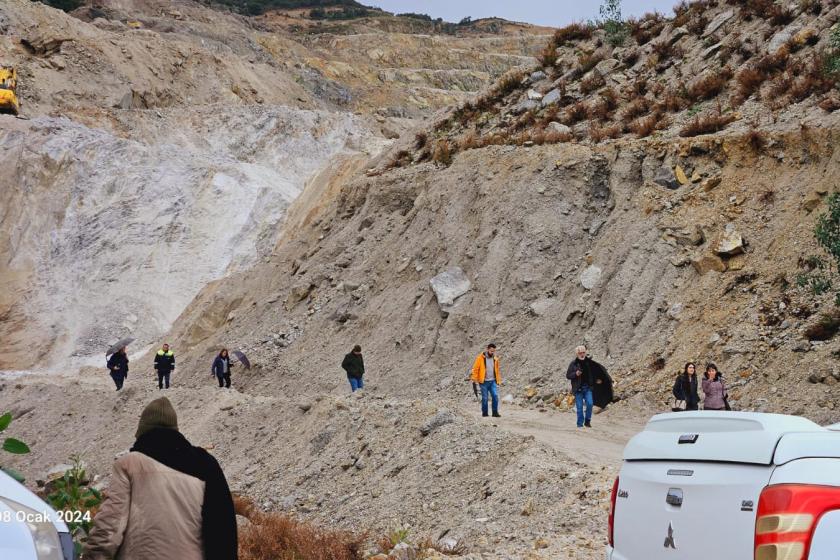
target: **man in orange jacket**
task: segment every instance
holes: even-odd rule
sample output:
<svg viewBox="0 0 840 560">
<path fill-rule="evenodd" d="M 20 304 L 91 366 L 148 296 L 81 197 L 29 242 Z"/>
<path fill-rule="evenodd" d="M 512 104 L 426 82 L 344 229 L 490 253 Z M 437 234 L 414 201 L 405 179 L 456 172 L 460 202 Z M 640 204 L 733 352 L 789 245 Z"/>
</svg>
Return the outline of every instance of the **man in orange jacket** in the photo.
<svg viewBox="0 0 840 560">
<path fill-rule="evenodd" d="M 481 353 L 476 359 L 473 366 L 470 379 L 473 383 L 477 383 L 481 390 L 482 399 L 481 404 L 483 417 L 488 417 L 488 393 L 492 398 L 492 417 L 500 417 L 498 406 L 499 400 L 497 386 L 501 384 L 501 379 L 499 367 L 499 358 L 495 355 L 496 345 L 490 342 L 487 347 L 486 351 Z"/>
</svg>

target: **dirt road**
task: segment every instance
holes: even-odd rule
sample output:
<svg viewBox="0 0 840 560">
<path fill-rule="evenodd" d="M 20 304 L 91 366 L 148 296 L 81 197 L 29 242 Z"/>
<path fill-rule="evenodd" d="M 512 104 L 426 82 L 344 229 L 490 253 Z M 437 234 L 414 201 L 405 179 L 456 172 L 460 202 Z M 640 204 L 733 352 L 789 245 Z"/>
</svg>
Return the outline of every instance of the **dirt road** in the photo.
<svg viewBox="0 0 840 560">
<path fill-rule="evenodd" d="M 548 409 L 542 411 L 511 406 L 502 408 L 503 417 L 498 419 L 493 423 L 500 429 L 524 436 L 531 436 L 573 460 L 593 466 L 608 466 L 617 467 L 620 463 L 624 446 L 631 437 L 642 430 L 648 419 L 648 415 L 629 416 L 620 411 L 611 408 L 593 416 L 591 428 L 576 428 L 575 412 L 555 412 Z M 480 418 L 479 406 L 472 406 L 463 411 L 465 416 Z"/>
</svg>

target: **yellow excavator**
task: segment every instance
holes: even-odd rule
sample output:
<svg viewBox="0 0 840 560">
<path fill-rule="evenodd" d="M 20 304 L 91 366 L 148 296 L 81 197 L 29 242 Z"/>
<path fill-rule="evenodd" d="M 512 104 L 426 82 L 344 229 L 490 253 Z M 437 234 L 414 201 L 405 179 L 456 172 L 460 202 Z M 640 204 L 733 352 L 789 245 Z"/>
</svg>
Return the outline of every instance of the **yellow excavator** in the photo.
<svg viewBox="0 0 840 560">
<path fill-rule="evenodd" d="M 0 66 L 0 113 L 10 113 L 14 115 L 18 115 L 20 107 L 18 99 L 16 95 L 17 78 L 16 71 L 14 68 Z"/>
</svg>

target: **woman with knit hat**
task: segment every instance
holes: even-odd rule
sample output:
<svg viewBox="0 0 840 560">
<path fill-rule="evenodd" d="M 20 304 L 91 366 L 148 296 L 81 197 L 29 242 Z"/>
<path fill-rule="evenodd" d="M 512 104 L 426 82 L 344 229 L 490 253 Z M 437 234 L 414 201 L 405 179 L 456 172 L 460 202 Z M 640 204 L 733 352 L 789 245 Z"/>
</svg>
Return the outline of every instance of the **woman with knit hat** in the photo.
<svg viewBox="0 0 840 560">
<path fill-rule="evenodd" d="M 136 435 L 136 441 L 130 452 L 116 460 L 106 499 L 96 516 L 84 553 L 85 560 L 137 559 L 182 560 L 235 560 L 237 556 L 237 533 L 233 503 L 227 482 L 217 461 L 204 449 L 193 446 L 178 430 L 177 415 L 169 400 L 164 397 L 152 401 L 142 412 Z"/>
</svg>

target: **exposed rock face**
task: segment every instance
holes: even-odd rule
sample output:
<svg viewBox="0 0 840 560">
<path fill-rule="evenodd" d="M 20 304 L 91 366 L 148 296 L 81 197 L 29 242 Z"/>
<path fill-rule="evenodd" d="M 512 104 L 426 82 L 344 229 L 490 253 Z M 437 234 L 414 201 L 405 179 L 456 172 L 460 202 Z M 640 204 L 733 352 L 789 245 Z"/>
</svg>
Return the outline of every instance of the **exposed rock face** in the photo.
<svg viewBox="0 0 840 560">
<path fill-rule="evenodd" d="M 430 280 L 430 283 L 441 309 L 445 310 L 453 306 L 458 298 L 470 291 L 471 283 L 463 270 L 459 267 L 453 267 L 437 275 Z"/>
</svg>

